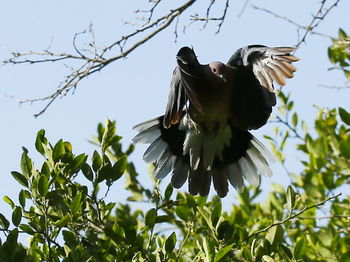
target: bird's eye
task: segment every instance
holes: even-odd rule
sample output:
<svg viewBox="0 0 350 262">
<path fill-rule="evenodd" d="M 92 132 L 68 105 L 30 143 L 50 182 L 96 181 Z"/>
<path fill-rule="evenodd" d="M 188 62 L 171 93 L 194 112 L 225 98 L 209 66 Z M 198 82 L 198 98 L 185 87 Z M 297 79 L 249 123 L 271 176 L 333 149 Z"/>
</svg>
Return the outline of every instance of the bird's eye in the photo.
<svg viewBox="0 0 350 262">
<path fill-rule="evenodd" d="M 214 68 L 213 67 L 213 72 L 216 73 L 216 69 Z"/>
</svg>

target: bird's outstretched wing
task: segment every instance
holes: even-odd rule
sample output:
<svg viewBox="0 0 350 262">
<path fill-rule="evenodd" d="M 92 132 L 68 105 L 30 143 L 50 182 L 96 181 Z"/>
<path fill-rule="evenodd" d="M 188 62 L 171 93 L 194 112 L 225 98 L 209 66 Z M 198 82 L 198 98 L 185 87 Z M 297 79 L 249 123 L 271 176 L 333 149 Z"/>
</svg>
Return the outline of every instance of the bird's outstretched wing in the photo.
<svg viewBox="0 0 350 262">
<path fill-rule="evenodd" d="M 198 95 L 202 82 L 205 82 L 206 77 L 205 70 L 203 70 L 203 66 L 199 63 L 193 49 L 186 47 L 182 47 L 176 56 L 178 65 L 174 70 L 171 83 L 166 110 L 163 121 L 163 126 L 168 129 L 171 125 L 179 123 L 184 113 L 184 106 L 188 101 L 198 111 L 202 110 Z"/>
<path fill-rule="evenodd" d="M 300 60 L 290 53 L 297 49 L 294 47 L 268 47 L 260 45 L 250 45 L 237 50 L 227 63 L 229 66 L 238 67 L 245 66 L 243 67 L 251 68 L 254 74 L 259 81 L 262 86 L 266 88 L 271 92 L 275 91 L 274 90 L 273 81 L 282 86 L 286 85 L 285 84 L 285 78 L 293 78 L 293 73 L 297 70 L 291 63 Z"/>
<path fill-rule="evenodd" d="M 232 86 L 234 90 L 231 103 L 232 111 L 232 121 L 233 125 L 244 130 L 257 129 L 266 124 L 272 111 L 272 107 L 276 105 L 276 96 L 274 92 L 274 83 L 281 85 L 285 85 L 285 78 L 291 78 L 296 70 L 292 63 L 300 60 L 290 53 L 295 50 L 295 47 L 268 47 L 260 45 L 250 45 L 237 50 L 228 61 L 227 66 L 234 68 L 235 72 L 235 80 Z"/>
<path fill-rule="evenodd" d="M 163 121 L 163 124 L 165 128 L 169 128 L 171 125 L 176 124 L 180 121 L 183 115 L 183 109 L 187 101 L 187 97 L 185 91 L 185 89 L 181 80 L 181 72 L 179 67 L 177 66 L 174 71 L 173 74 L 170 86 L 170 88 L 166 110 Z"/>
</svg>

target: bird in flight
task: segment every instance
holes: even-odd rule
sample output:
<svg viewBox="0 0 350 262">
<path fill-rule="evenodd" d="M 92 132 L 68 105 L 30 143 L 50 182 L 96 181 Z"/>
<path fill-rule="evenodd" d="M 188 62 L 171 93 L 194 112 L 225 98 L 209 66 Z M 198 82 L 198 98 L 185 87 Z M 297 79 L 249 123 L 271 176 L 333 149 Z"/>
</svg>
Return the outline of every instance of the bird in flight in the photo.
<svg viewBox="0 0 350 262">
<path fill-rule="evenodd" d="M 257 129 L 265 125 L 272 111 L 272 107 L 276 105 L 276 96 L 274 90 L 274 82 L 283 87 L 286 78 L 292 78 L 296 70 L 292 63 L 300 60 L 292 54 L 296 47 L 269 47 L 261 45 L 251 45 L 239 49 L 234 53 L 226 64 L 219 62 L 214 62 L 204 65 L 200 64 L 193 49 L 188 47 L 181 48 L 176 56 L 177 64 L 172 77 L 166 110 L 164 115 L 136 125 L 134 129 L 139 132 L 134 138 L 132 142 L 150 144 L 143 157 L 146 162 L 155 164 L 154 176 L 160 180 L 171 173 L 171 184 L 176 188 L 180 188 L 188 179 L 188 186 L 190 194 L 206 196 L 210 192 L 211 180 L 219 197 L 225 197 L 228 192 L 229 183 L 239 191 L 244 187 L 244 179 L 256 187 L 260 182 L 260 175 L 272 176 L 272 172 L 268 162 L 275 162 L 274 157 L 265 146 L 252 135 L 248 130 Z"/>
</svg>

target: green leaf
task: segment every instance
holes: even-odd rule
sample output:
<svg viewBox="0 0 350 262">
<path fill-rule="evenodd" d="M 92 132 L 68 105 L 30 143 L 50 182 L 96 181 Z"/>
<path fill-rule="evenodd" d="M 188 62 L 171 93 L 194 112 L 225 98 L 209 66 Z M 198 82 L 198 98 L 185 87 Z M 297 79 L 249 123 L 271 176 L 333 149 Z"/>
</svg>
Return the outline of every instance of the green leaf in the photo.
<svg viewBox="0 0 350 262">
<path fill-rule="evenodd" d="M 331 47 L 330 47 L 327 49 L 328 53 L 328 57 L 331 63 L 335 64 L 337 61 L 335 51 L 332 45 Z"/>
<path fill-rule="evenodd" d="M 286 194 L 287 207 L 290 212 L 291 212 L 295 205 L 295 193 L 292 187 L 290 186 L 288 186 Z"/>
<path fill-rule="evenodd" d="M 32 162 L 30 158 L 28 156 L 26 151 L 25 150 L 22 154 L 21 161 L 21 166 L 22 174 L 28 179 L 32 174 Z"/>
<path fill-rule="evenodd" d="M 90 181 L 93 181 L 93 173 L 91 167 L 90 168 L 89 164 L 85 163 L 83 163 L 82 167 L 81 167 L 83 175 Z"/>
<path fill-rule="evenodd" d="M 64 143 L 62 139 L 60 139 L 56 144 L 53 149 L 52 157 L 55 162 L 59 161 L 59 159 L 63 156 L 65 152 L 65 148 Z"/>
<path fill-rule="evenodd" d="M 65 227 L 70 220 L 71 219 L 70 214 L 67 214 L 59 220 L 55 222 L 55 226 L 58 227 Z"/>
<path fill-rule="evenodd" d="M 26 192 L 25 190 L 21 190 L 19 194 L 19 201 L 20 205 L 24 208 L 26 203 Z"/>
<path fill-rule="evenodd" d="M 281 252 L 280 251 L 281 255 L 285 258 L 285 261 L 291 261 L 293 257 L 293 255 L 290 249 L 291 248 L 289 248 L 286 246 L 282 244 L 280 244 L 280 247 L 279 245 Z"/>
<path fill-rule="evenodd" d="M 295 111 L 292 116 L 292 123 L 293 127 L 296 127 L 298 124 L 298 115 Z"/>
<path fill-rule="evenodd" d="M 172 253 L 172 252 L 175 247 L 177 239 L 176 236 L 175 232 L 171 232 L 173 233 L 166 239 L 165 244 L 165 249 L 166 253 Z"/>
<path fill-rule="evenodd" d="M 349 135 L 346 140 L 341 141 L 339 145 L 339 148 L 341 153 L 345 158 L 350 159 L 350 135 Z"/>
<path fill-rule="evenodd" d="M 169 183 L 166 189 L 164 194 L 165 198 L 164 197 L 165 201 L 168 201 L 170 199 L 173 192 L 173 185 L 172 187 L 171 183 Z"/>
<path fill-rule="evenodd" d="M 189 210 L 185 207 L 181 206 L 177 206 L 175 210 L 176 215 L 181 219 L 185 221 L 187 221 L 189 214 Z"/>
<path fill-rule="evenodd" d="M 77 213 L 81 207 L 82 203 L 81 201 L 82 197 L 82 193 L 80 192 L 78 192 L 73 199 L 73 200 L 70 207 L 71 207 L 71 210 L 73 214 Z"/>
<path fill-rule="evenodd" d="M 75 248 L 77 244 L 76 236 L 75 233 L 72 232 L 67 230 L 63 230 L 62 232 L 63 238 L 65 242 L 66 245 L 72 248 Z"/>
<path fill-rule="evenodd" d="M 221 215 L 222 207 L 221 202 L 218 202 L 214 208 L 211 213 L 211 221 L 213 226 L 215 227 Z"/>
<path fill-rule="evenodd" d="M 155 223 L 157 218 L 157 212 L 155 208 L 150 209 L 146 214 L 145 217 L 145 222 L 146 226 L 152 227 Z"/>
<path fill-rule="evenodd" d="M 22 186 L 27 187 L 28 187 L 28 182 L 27 178 L 20 173 L 15 171 L 12 171 L 11 173 L 12 175 Z"/>
<path fill-rule="evenodd" d="M 294 251 L 293 253 L 295 258 L 297 259 L 301 259 L 303 257 L 303 253 L 304 249 L 306 246 L 305 239 L 303 237 L 299 237 L 301 238 L 298 238 L 294 247 Z"/>
<path fill-rule="evenodd" d="M 109 164 L 105 164 L 107 165 L 101 166 L 103 167 L 99 170 L 97 178 L 97 182 L 99 183 L 105 180 L 107 180 L 106 182 L 110 182 L 108 180 L 112 180 L 114 176 L 114 171 L 111 165 Z"/>
<path fill-rule="evenodd" d="M 44 162 L 41 168 L 40 173 L 44 175 L 48 178 L 50 177 L 51 173 L 51 172 L 48 162 Z"/>
<path fill-rule="evenodd" d="M 271 246 L 275 249 L 281 242 L 282 244 L 284 234 L 284 230 L 282 226 L 281 225 L 277 225 L 269 229 L 266 235 L 266 239 L 270 242 Z"/>
<path fill-rule="evenodd" d="M 340 107 L 338 108 L 339 114 L 341 119 L 345 124 L 350 125 L 350 113 L 347 112 L 344 108 Z"/>
<path fill-rule="evenodd" d="M 75 157 L 70 165 L 70 167 L 73 173 L 77 173 L 82 167 L 83 163 L 84 165 L 87 159 L 87 155 L 83 153 L 84 154 L 81 154 Z"/>
<path fill-rule="evenodd" d="M 199 207 L 203 207 L 206 203 L 207 199 L 207 196 L 197 196 L 196 199 L 197 204 Z"/>
<path fill-rule="evenodd" d="M 106 127 L 103 134 L 101 144 L 101 149 L 103 154 L 111 144 L 112 143 L 110 143 L 113 138 L 116 131 L 115 123 L 110 121 L 109 119 L 106 119 Z"/>
<path fill-rule="evenodd" d="M 159 215 L 161 216 L 157 216 L 156 223 L 166 223 L 164 222 L 169 223 L 172 221 L 172 217 L 167 215 Z"/>
<path fill-rule="evenodd" d="M 262 257 L 263 261 L 268 262 L 274 262 L 274 259 L 271 257 L 267 255 L 263 255 Z"/>
<path fill-rule="evenodd" d="M 67 152 L 71 153 L 72 151 L 72 146 L 70 142 L 64 141 L 66 142 L 63 142 L 64 147 L 65 151 L 65 154 Z"/>
<path fill-rule="evenodd" d="M 38 131 L 35 143 L 35 148 L 36 146 L 37 151 L 43 155 L 45 154 L 44 146 L 42 145 L 47 145 L 47 140 L 45 136 L 45 131 L 46 130 L 42 129 Z"/>
<path fill-rule="evenodd" d="M 95 172 L 96 172 L 101 168 L 102 164 L 102 159 L 98 152 L 95 150 L 92 157 L 92 167 Z"/>
<path fill-rule="evenodd" d="M 339 260 L 339 262 L 346 262 L 350 261 L 350 251 L 348 251 L 343 254 L 341 256 Z"/>
<path fill-rule="evenodd" d="M 8 229 L 10 225 L 10 222 L 6 219 L 4 215 L 0 213 L 0 226 L 4 229 Z"/>
<path fill-rule="evenodd" d="M 7 196 L 5 196 L 4 195 L 3 200 L 10 205 L 12 209 L 16 206 L 15 205 L 13 201 Z"/>
<path fill-rule="evenodd" d="M 350 71 L 348 70 L 343 69 L 343 71 L 347 80 L 350 81 Z"/>
<path fill-rule="evenodd" d="M 45 196 L 47 194 L 49 185 L 48 184 L 48 180 L 46 176 L 42 175 L 41 175 L 39 179 L 38 185 L 38 189 L 39 193 L 41 196 Z"/>
<path fill-rule="evenodd" d="M 128 165 L 128 160 L 126 155 L 125 155 L 118 159 L 118 160 L 113 166 L 114 175 L 112 180 L 115 181 L 119 179 L 124 173 Z"/>
<path fill-rule="evenodd" d="M 17 246 L 18 233 L 18 229 L 16 228 L 14 229 L 7 235 L 7 238 L 6 243 L 9 245 L 7 246 L 12 248 Z"/>
<path fill-rule="evenodd" d="M 338 31 L 338 36 L 340 40 L 346 40 L 347 36 L 346 32 L 341 28 L 339 28 Z"/>
<path fill-rule="evenodd" d="M 18 206 L 13 210 L 12 217 L 12 221 L 14 225 L 14 226 L 18 227 L 21 221 L 22 217 L 22 211 L 21 207 L 18 207 Z"/>
<path fill-rule="evenodd" d="M 214 258 L 214 262 L 219 262 L 221 258 L 222 259 L 228 252 L 230 252 L 234 244 L 233 243 L 225 247 L 220 249 L 216 254 Z"/>
<path fill-rule="evenodd" d="M 209 237 L 205 237 L 203 240 L 203 246 L 206 257 L 207 258 L 206 261 L 214 261 L 215 253 L 215 246 L 212 239 Z"/>
<path fill-rule="evenodd" d="M 317 232 L 316 236 L 324 246 L 329 247 L 331 246 L 332 241 L 333 237 L 331 232 L 329 231 L 331 230 L 323 230 L 318 232 Z"/>
<path fill-rule="evenodd" d="M 33 229 L 33 228 L 28 225 L 24 224 L 20 224 L 19 227 L 20 229 L 28 234 L 33 235 L 36 233 Z"/>
</svg>

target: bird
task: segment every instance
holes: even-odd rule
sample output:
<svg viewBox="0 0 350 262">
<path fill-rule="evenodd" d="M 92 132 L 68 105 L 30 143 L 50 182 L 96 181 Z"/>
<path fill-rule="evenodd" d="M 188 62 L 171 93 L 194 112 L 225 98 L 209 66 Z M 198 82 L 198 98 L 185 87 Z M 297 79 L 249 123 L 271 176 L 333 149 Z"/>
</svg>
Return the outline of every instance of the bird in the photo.
<svg viewBox="0 0 350 262">
<path fill-rule="evenodd" d="M 276 161 L 274 155 L 249 131 L 258 129 L 266 124 L 276 103 L 276 95 L 273 84 L 286 85 L 286 78 L 293 78 L 296 69 L 292 63 L 300 60 L 292 54 L 297 47 L 269 47 L 262 45 L 249 45 L 236 50 L 226 64 L 217 61 L 206 64 L 200 64 L 193 48 L 185 46 L 180 49 L 176 56 L 177 65 L 173 71 L 165 114 L 136 125 L 133 129 L 139 133 L 133 138 L 133 143 L 141 143 L 150 144 L 142 158 L 148 163 L 155 163 L 154 176 L 158 179 L 162 179 L 171 173 L 171 183 L 174 188 L 181 188 L 187 180 L 189 194 L 195 195 L 208 196 L 212 181 L 217 194 L 221 198 L 225 197 L 229 190 L 229 183 L 239 192 L 244 188 L 244 180 L 254 186 L 259 186 L 261 175 L 272 176 L 270 164 Z"/>
</svg>

